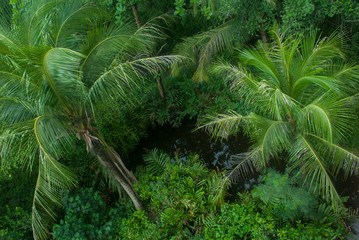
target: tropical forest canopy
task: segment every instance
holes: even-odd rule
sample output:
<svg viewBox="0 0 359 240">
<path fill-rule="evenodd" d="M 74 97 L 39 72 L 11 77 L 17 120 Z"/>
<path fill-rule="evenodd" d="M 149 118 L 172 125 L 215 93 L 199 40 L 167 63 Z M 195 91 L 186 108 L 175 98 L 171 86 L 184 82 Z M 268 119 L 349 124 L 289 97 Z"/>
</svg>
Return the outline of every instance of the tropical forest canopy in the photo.
<svg viewBox="0 0 359 240">
<path fill-rule="evenodd" d="M 358 123 L 359 57 L 359 2 L 351 0 L 131 0 L 0 0 L 0 79 L 1 159 L 0 236 L 6 239 L 343 239 L 351 234 L 348 226 L 357 213 L 345 204 L 347 198 L 338 187 L 339 183 L 359 174 L 358 135 L 355 130 Z M 178 128 L 189 122 L 194 123 L 193 131 L 206 131 L 213 141 L 224 141 L 231 136 L 245 135 L 249 149 L 228 157 L 232 167 L 211 169 L 200 155 L 193 153 L 181 157 L 181 149 L 172 154 L 156 149 L 146 149 L 147 154 L 139 159 L 130 154 L 151 129 L 159 129 L 163 126 Z M 243 190 L 240 183 L 258 173 L 255 186 Z"/>
</svg>

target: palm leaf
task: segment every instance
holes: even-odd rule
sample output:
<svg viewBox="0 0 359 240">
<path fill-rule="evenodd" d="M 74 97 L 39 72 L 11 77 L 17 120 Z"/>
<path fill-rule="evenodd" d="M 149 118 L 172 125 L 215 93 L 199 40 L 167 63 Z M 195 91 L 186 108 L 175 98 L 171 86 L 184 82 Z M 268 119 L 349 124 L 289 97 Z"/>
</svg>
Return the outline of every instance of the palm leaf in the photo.
<svg viewBox="0 0 359 240">
<path fill-rule="evenodd" d="M 219 114 L 215 116 L 208 116 L 201 122 L 199 127 L 197 129 L 205 128 L 205 129 L 211 133 L 213 137 L 217 138 L 221 137 L 222 138 L 226 138 L 231 134 L 235 134 L 239 132 L 242 126 L 243 121 L 244 123 L 247 117 L 239 114 L 233 111 L 232 111 L 227 114 Z"/>
<path fill-rule="evenodd" d="M 118 97 L 122 99 L 129 99 L 125 96 L 130 92 L 127 90 L 139 87 L 142 84 L 146 77 L 155 74 L 168 68 L 178 61 L 183 60 L 182 56 L 175 56 L 166 56 L 142 58 L 127 62 L 120 62 L 116 64 L 110 69 L 103 72 L 101 76 L 97 79 L 93 83 L 88 92 L 88 96 L 89 104 L 92 105 L 96 102 L 101 101 L 103 97 L 108 99 L 109 95 L 110 96 L 115 98 Z"/>
<path fill-rule="evenodd" d="M 249 65 L 255 67 L 259 71 L 266 76 L 268 78 L 264 78 L 274 86 L 278 88 L 281 88 L 281 82 L 279 74 L 275 66 L 268 55 L 267 56 L 266 51 L 263 45 L 258 45 L 259 49 L 257 50 L 252 49 L 248 48 L 243 50 L 239 50 L 240 54 L 240 59 L 243 65 L 245 66 Z"/>
<path fill-rule="evenodd" d="M 234 27 L 235 27 L 234 20 L 231 20 L 213 29 L 208 31 L 186 39 L 181 43 L 175 47 L 175 52 L 182 55 L 192 58 L 193 62 L 197 62 L 196 59 L 198 58 L 198 66 L 193 76 L 193 79 L 200 82 L 208 80 L 207 71 L 206 67 L 217 53 L 222 51 L 226 49 L 231 49 L 233 45 L 233 42 L 235 35 L 233 35 Z"/>
<path fill-rule="evenodd" d="M 302 120 L 300 120 L 300 124 L 305 127 L 307 131 L 321 137 L 326 139 L 331 142 L 335 139 L 339 141 L 345 142 L 349 133 L 353 130 L 352 126 L 355 119 L 354 113 L 351 108 L 350 98 L 338 99 L 335 95 L 331 94 L 327 94 L 317 99 L 303 108 Z"/>
<path fill-rule="evenodd" d="M 149 173 L 156 174 L 163 172 L 164 170 L 170 162 L 171 160 L 170 156 L 161 151 L 157 149 L 153 149 L 151 152 L 143 157 L 144 161 L 146 165 L 146 169 Z"/>
<path fill-rule="evenodd" d="M 84 97 L 84 87 L 82 82 L 80 79 L 80 61 L 83 60 L 84 56 L 74 51 L 68 49 L 58 48 L 53 48 L 47 52 L 44 56 L 43 62 L 43 66 L 46 78 L 47 83 L 50 87 L 58 100 L 62 104 L 66 107 L 74 103 L 75 99 L 80 99 Z"/>
<path fill-rule="evenodd" d="M 60 47 L 75 50 L 79 49 L 82 43 L 86 40 L 87 32 L 94 22 L 96 17 L 105 18 L 107 13 L 99 9 L 89 5 L 83 6 L 83 3 L 80 1 L 72 1 L 69 3 L 63 4 L 61 7 L 60 16 L 58 17 L 57 30 L 55 34 L 55 47 Z"/>
<path fill-rule="evenodd" d="M 260 149 L 260 158 L 263 163 L 264 167 L 270 158 L 277 158 L 281 152 L 285 151 L 290 146 L 292 134 L 292 130 L 290 124 L 284 121 L 275 121 L 264 118 L 258 115 L 252 113 L 248 118 L 248 120 L 252 126 L 253 125 L 256 130 L 254 134 L 254 139 L 255 143 L 252 147 Z"/>
<path fill-rule="evenodd" d="M 340 49 L 343 40 L 343 36 L 339 33 L 334 33 L 330 36 L 326 38 L 320 39 L 318 38 L 317 34 L 313 32 L 309 32 L 303 39 L 300 46 L 300 50 L 302 59 L 301 66 L 301 76 L 305 76 L 312 73 L 317 71 L 317 66 L 325 66 L 330 61 L 337 58 L 342 58 L 343 54 Z"/>
<path fill-rule="evenodd" d="M 322 138 L 314 134 L 310 134 L 309 136 L 313 137 L 313 139 L 317 140 L 320 142 L 322 150 L 326 155 L 328 159 L 332 159 L 332 161 L 333 171 L 336 176 L 338 174 L 340 169 L 344 170 L 345 175 L 346 179 L 349 175 L 358 175 L 359 173 L 359 156 L 356 154 L 338 145 L 331 142 L 324 138 Z"/>
<path fill-rule="evenodd" d="M 293 98 L 297 99 L 303 91 L 307 89 L 310 85 L 310 84 L 315 86 L 312 87 L 316 87 L 318 86 L 327 91 L 332 91 L 336 93 L 340 93 L 340 88 L 339 90 L 340 83 L 335 79 L 330 77 L 322 76 L 303 76 L 295 81 L 292 88 L 292 93 Z"/>
<path fill-rule="evenodd" d="M 220 201 L 231 183 L 237 182 L 242 178 L 248 177 L 252 173 L 259 171 L 264 168 L 263 163 L 261 160 L 261 152 L 260 154 L 261 148 L 255 148 L 248 152 L 242 153 L 232 156 L 232 162 L 235 167 L 228 172 L 222 180 L 221 182 L 216 185 L 217 192 L 213 199 L 216 202 Z"/>
<path fill-rule="evenodd" d="M 34 195 L 32 211 L 32 226 L 34 239 L 39 240 L 48 239 L 49 233 L 48 229 L 51 228 L 51 224 L 55 219 L 56 215 L 52 209 L 56 206 L 61 206 L 61 191 L 64 190 L 71 189 L 75 184 L 75 178 L 71 171 L 48 155 L 40 150 L 39 172 Z"/>
<path fill-rule="evenodd" d="M 307 180 L 310 179 L 310 186 L 314 187 L 314 191 L 319 191 L 323 198 L 332 203 L 333 208 L 337 210 L 342 203 L 340 197 L 330 176 L 330 172 L 329 167 L 327 162 L 323 160 L 319 153 L 315 149 L 313 144 L 306 138 L 300 134 L 298 134 L 294 143 L 292 147 L 289 151 L 290 152 L 289 163 L 292 169 L 299 169 L 299 173 L 305 175 Z"/>
</svg>

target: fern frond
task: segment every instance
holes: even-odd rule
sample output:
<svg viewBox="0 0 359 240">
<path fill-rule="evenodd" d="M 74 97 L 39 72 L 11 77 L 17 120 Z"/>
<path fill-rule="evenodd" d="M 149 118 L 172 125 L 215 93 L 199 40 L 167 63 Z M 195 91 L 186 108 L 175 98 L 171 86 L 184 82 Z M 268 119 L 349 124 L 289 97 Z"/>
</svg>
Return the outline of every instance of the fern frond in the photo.
<svg viewBox="0 0 359 240">
<path fill-rule="evenodd" d="M 170 156 L 162 151 L 155 148 L 148 154 L 143 157 L 144 161 L 146 165 L 146 171 L 149 173 L 154 174 L 158 174 L 162 172 L 163 172 L 166 167 L 166 165 L 170 163 L 171 159 Z"/>
</svg>

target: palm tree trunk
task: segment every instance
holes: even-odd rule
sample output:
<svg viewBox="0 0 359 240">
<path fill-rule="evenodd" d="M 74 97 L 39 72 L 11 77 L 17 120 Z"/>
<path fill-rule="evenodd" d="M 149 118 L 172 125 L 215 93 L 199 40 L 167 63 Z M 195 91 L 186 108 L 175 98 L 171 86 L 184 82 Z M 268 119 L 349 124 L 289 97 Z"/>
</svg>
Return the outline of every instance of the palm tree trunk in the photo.
<svg viewBox="0 0 359 240">
<path fill-rule="evenodd" d="M 263 43 L 267 43 L 267 37 L 264 29 L 264 25 L 263 16 L 262 18 L 261 27 L 260 31 L 262 40 Z"/>
<path fill-rule="evenodd" d="M 141 26 L 141 25 L 137 9 L 137 3 L 133 3 L 131 6 L 133 11 L 133 15 L 134 15 L 137 26 L 139 29 Z"/>
<path fill-rule="evenodd" d="M 103 140 L 93 136 L 87 131 L 82 133 L 82 137 L 85 141 L 88 148 L 92 153 L 100 162 L 114 179 L 116 180 L 131 199 L 134 205 L 137 210 L 142 210 L 144 209 L 141 201 L 137 193 L 134 188 L 133 182 L 139 182 L 135 177 L 125 166 L 122 160 L 117 152 L 111 147 L 106 144 Z"/>
<path fill-rule="evenodd" d="M 164 98 L 165 97 L 164 93 L 163 86 L 161 79 L 159 76 L 156 76 L 156 79 L 158 88 L 161 98 Z"/>
</svg>

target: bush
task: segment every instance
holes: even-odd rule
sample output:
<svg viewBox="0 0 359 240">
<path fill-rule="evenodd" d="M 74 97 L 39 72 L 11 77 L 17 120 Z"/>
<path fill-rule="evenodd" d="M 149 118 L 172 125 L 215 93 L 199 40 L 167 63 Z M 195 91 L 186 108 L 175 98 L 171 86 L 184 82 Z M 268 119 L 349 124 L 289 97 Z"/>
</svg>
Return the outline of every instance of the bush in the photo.
<svg viewBox="0 0 359 240">
<path fill-rule="evenodd" d="M 347 232 L 340 216 L 336 215 L 330 207 L 318 203 L 315 197 L 304 189 L 295 185 L 295 179 L 290 178 L 288 174 L 281 174 L 272 170 L 262 177 L 262 184 L 258 185 L 251 193 L 239 194 L 239 198 L 235 203 L 224 202 L 223 194 L 218 194 L 219 185 L 223 184 L 222 178 L 224 173 L 220 173 L 208 170 L 199 160 L 197 155 L 191 155 L 186 160 L 172 159 L 167 155 L 156 150 L 144 158 L 147 165 L 146 170 L 140 173 L 140 179 L 141 184 L 137 186 L 138 191 L 146 206 L 148 215 L 143 211 L 137 211 L 127 219 L 122 219 L 118 234 L 123 239 L 262 239 L 280 239 L 284 240 L 295 239 L 343 239 Z"/>
<path fill-rule="evenodd" d="M 269 170 L 262 178 L 262 183 L 249 192 L 238 194 L 239 198 L 234 202 L 224 202 L 225 192 L 218 192 L 223 183 L 224 172 L 220 173 L 206 168 L 197 155 L 193 154 L 184 159 L 173 158 L 157 150 L 155 150 L 144 158 L 147 166 L 138 172 L 140 184 L 136 186 L 145 207 L 145 211 L 136 211 L 129 213 L 128 208 L 121 207 L 111 208 L 104 203 L 100 194 L 90 189 L 82 189 L 76 194 L 67 193 L 64 202 L 65 217 L 54 228 L 54 239 L 126 239 L 130 240 L 187 239 L 271 239 L 293 240 L 300 239 L 343 239 L 347 232 L 340 216 L 334 213 L 332 209 L 324 204 L 320 204 L 316 198 L 299 186 L 295 185 L 295 180 L 288 175 Z"/>
<path fill-rule="evenodd" d="M 140 196 L 146 204 L 149 216 L 137 211 L 131 218 L 122 223 L 123 227 L 120 232 L 120 236 L 124 239 L 187 239 L 194 236 L 201 228 L 205 219 L 216 211 L 223 198 L 217 197 L 217 188 L 221 181 L 222 174 L 217 172 L 208 170 L 199 160 L 198 155 L 191 155 L 184 161 L 177 159 L 172 159 L 167 155 L 154 150 L 145 160 L 149 164 L 145 173 L 140 174 L 140 183 L 137 187 Z"/>
<path fill-rule="evenodd" d="M 317 203 L 313 195 L 307 191 L 303 188 L 296 186 L 296 181 L 294 178 L 290 178 L 288 174 L 281 174 L 272 169 L 270 169 L 265 175 L 260 178 L 260 181 L 263 183 L 255 187 L 252 193 L 253 196 L 260 199 L 265 205 L 271 209 L 278 220 L 291 220 L 307 218 L 308 219 L 313 217 L 314 210 Z"/>
<path fill-rule="evenodd" d="M 86 188 L 84 189 L 79 189 L 77 193 L 73 194 L 66 192 L 63 202 L 63 208 L 65 212 L 64 217 L 59 223 L 53 226 L 53 235 L 54 239 L 63 240 L 67 240 L 74 239 L 78 240 L 99 239 L 115 239 L 114 231 L 116 230 L 115 225 L 118 224 L 117 219 L 120 219 L 126 215 L 123 207 L 109 208 L 103 200 L 99 192 L 97 192 L 90 188 Z"/>
<path fill-rule="evenodd" d="M 28 239 L 32 239 L 31 217 L 31 213 L 28 211 L 26 211 L 20 207 L 11 208 L 7 205 L 5 205 L 6 211 L 4 215 L 0 216 L 0 239 L 14 240 L 23 239 L 23 240 Z"/>
<path fill-rule="evenodd" d="M 157 87 L 155 84 L 143 102 L 147 103 L 146 109 L 147 109 L 152 121 L 161 125 L 168 123 L 174 126 L 179 126 L 183 119 L 196 119 L 200 118 L 206 114 L 216 112 L 225 112 L 228 110 L 234 110 L 243 113 L 247 111 L 243 106 L 241 98 L 231 92 L 225 81 L 214 78 L 210 78 L 208 82 L 194 82 L 184 74 L 180 77 L 169 77 L 164 80 L 164 85 L 165 97 L 161 98 L 158 93 Z"/>
</svg>

